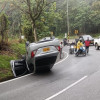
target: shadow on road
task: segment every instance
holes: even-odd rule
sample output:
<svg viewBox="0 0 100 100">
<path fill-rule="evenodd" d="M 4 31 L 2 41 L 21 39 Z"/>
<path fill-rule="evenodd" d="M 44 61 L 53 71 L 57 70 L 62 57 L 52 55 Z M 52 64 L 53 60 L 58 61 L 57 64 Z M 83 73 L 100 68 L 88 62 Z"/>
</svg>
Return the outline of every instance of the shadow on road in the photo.
<svg viewBox="0 0 100 100">
<path fill-rule="evenodd" d="M 51 75 L 53 75 L 53 72 L 50 70 L 40 70 L 42 71 L 37 71 L 37 73 L 33 75 L 39 76 L 43 76 L 48 75 L 46 76 Z"/>
</svg>

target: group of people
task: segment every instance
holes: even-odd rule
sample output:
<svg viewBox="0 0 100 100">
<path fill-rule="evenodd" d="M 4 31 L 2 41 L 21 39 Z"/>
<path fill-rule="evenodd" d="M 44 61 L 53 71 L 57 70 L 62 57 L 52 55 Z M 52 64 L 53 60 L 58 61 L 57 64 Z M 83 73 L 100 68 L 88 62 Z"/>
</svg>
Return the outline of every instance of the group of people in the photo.
<svg viewBox="0 0 100 100">
<path fill-rule="evenodd" d="M 89 49 L 90 43 L 89 36 L 86 41 L 85 39 L 84 43 L 82 38 L 74 40 L 77 42 L 72 42 L 70 45 L 70 47 L 71 47 L 72 44 L 73 46 L 75 47 L 71 49 L 71 48 L 70 49 L 70 51 L 69 49 L 70 53 L 75 51 L 77 53 L 78 51 L 79 54 L 86 53 L 84 54 L 89 53 Z M 63 42 L 60 43 L 60 54 L 62 54 L 63 43 L 68 39 L 64 40 L 66 39 L 63 39 Z M 64 44 L 64 46 L 65 46 L 65 45 Z M 84 51 L 84 52 L 83 53 L 83 51 Z"/>
<path fill-rule="evenodd" d="M 89 48 L 90 44 L 89 38 L 87 38 L 87 39 L 84 43 L 83 45 L 83 43 L 81 37 L 77 43 L 76 48 L 77 46 L 77 52 L 78 50 L 82 51 L 82 48 L 85 44 L 86 50 L 87 54 L 89 52 Z"/>
</svg>

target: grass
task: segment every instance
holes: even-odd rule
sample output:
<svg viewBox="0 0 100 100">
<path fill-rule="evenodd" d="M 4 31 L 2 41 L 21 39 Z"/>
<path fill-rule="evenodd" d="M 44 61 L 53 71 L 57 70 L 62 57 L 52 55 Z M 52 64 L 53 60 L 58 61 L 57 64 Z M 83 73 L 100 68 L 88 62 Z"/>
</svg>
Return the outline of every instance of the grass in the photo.
<svg viewBox="0 0 100 100">
<path fill-rule="evenodd" d="M 11 42 L 10 45 L 11 43 L 10 47 L 11 51 L 7 53 L 5 52 L 7 51 L 3 51 L 3 53 L 1 53 L 0 58 L 0 81 L 2 81 L 13 77 L 13 75 L 11 69 L 10 62 L 11 60 L 20 59 L 18 58 L 22 55 L 20 54 L 24 55 L 26 51 L 25 48 L 25 43 L 20 43 L 16 40 L 12 41 L 9 42 Z"/>
<path fill-rule="evenodd" d="M 25 49 L 25 44 L 23 43 L 14 43 L 16 44 L 12 44 L 11 48 L 13 49 L 16 54 L 23 54 L 21 55 L 25 54 L 26 50 Z"/>
<path fill-rule="evenodd" d="M 0 68 L 5 68 L 9 69 L 10 67 L 10 62 L 12 59 L 16 59 L 16 57 L 12 56 L 4 55 L 0 55 Z"/>
<path fill-rule="evenodd" d="M 8 77 L 13 77 L 11 70 L 10 63 L 10 62 L 12 59 L 16 59 L 16 57 L 12 56 L 4 55 L 0 55 L 0 80 L 6 79 Z"/>
</svg>

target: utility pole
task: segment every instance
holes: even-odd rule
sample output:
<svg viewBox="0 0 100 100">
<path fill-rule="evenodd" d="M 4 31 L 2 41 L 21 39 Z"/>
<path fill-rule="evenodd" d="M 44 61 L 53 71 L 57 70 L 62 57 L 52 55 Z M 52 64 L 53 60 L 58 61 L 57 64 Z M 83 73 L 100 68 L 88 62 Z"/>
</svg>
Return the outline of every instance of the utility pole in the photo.
<svg viewBox="0 0 100 100">
<path fill-rule="evenodd" d="M 69 41 L 69 13 L 68 6 L 69 0 L 67 0 L 67 29 L 68 39 L 68 43 Z"/>
</svg>

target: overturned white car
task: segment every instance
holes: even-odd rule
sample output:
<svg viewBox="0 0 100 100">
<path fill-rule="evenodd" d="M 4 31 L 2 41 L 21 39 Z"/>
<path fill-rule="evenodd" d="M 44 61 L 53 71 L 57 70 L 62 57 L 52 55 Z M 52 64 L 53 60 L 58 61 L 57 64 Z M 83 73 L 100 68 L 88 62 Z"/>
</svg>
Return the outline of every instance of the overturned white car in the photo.
<svg viewBox="0 0 100 100">
<path fill-rule="evenodd" d="M 13 60 L 10 62 L 13 73 L 15 77 L 18 77 L 24 75 L 28 73 L 34 73 L 38 70 L 45 70 L 43 69 L 50 70 L 52 68 L 56 61 L 58 55 L 60 51 L 60 44 L 58 39 L 56 38 L 52 39 L 54 38 L 46 37 L 48 38 L 45 38 L 41 40 L 37 43 L 31 43 L 27 42 L 26 45 L 26 54 L 24 58 L 19 60 Z"/>
</svg>

